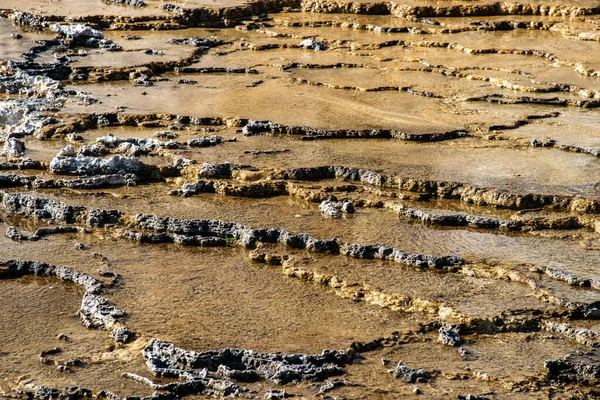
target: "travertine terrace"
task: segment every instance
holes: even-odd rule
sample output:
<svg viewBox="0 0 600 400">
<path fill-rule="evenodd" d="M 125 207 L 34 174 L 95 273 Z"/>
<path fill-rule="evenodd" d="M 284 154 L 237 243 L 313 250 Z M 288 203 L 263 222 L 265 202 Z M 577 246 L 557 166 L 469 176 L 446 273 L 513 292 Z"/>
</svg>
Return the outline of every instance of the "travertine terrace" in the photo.
<svg viewBox="0 0 600 400">
<path fill-rule="evenodd" d="M 1 0 L 0 13 L 0 397 L 51 399 L 304 398 L 341 399 L 597 399 L 600 393 L 600 125 L 600 2 L 584 0 L 465 1 L 193 0 Z"/>
</svg>

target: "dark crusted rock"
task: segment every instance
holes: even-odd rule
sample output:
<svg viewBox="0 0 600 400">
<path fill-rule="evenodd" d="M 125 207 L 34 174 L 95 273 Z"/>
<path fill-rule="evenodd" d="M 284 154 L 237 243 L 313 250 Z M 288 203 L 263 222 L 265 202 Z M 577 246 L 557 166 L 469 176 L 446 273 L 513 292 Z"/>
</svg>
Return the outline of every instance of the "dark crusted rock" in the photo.
<svg viewBox="0 0 600 400">
<path fill-rule="evenodd" d="M 257 248 L 249 253 L 249 257 L 253 262 L 263 263 L 274 266 L 278 266 L 282 265 L 284 260 L 288 260 L 290 255 L 284 254 L 280 254 L 262 251 Z"/>
<path fill-rule="evenodd" d="M 34 181 L 32 177 L 28 177 L 16 175 L 10 174 L 12 175 L 0 175 L 0 187 L 3 188 L 30 186 L 32 185 Z"/>
<path fill-rule="evenodd" d="M 458 396 L 459 400 L 492 400 L 488 397 L 483 396 L 481 395 L 477 395 L 469 394 L 466 396 Z"/>
<path fill-rule="evenodd" d="M 198 161 L 185 158 L 182 157 L 173 162 L 172 167 L 176 169 L 181 171 L 183 169 L 192 165 L 194 165 L 198 163 L 196 162 Z"/>
<path fill-rule="evenodd" d="M 52 200 L 16 193 L 2 193 L 2 200 L 1 204 L 5 211 L 15 215 L 30 216 L 40 219 L 52 222 L 69 223 L 74 223 L 83 218 L 85 207 L 70 205 Z"/>
<path fill-rule="evenodd" d="M 12 240 L 19 241 L 36 241 L 40 239 L 37 235 L 30 236 L 22 233 L 13 226 L 9 226 L 6 231 L 5 234 L 6 237 Z"/>
<path fill-rule="evenodd" d="M 412 219 L 416 219 L 426 223 L 447 226 L 464 226 L 469 225 L 474 227 L 492 229 L 501 228 L 511 230 L 517 230 L 521 229 L 523 224 L 517 221 L 509 221 L 501 220 L 496 218 L 488 217 L 475 216 L 460 212 L 437 211 L 424 210 L 407 207 L 401 204 L 391 204 L 387 206 L 401 215 Z"/>
<path fill-rule="evenodd" d="M 66 361 L 65 360 L 65 365 L 68 366 L 73 367 L 73 366 L 77 367 L 81 367 L 85 365 L 85 364 L 82 360 L 78 358 L 73 358 L 75 359 L 70 359 Z"/>
<path fill-rule="evenodd" d="M 345 201 L 342 203 L 341 210 L 342 212 L 347 214 L 351 214 L 355 213 L 355 209 L 354 204 L 350 201 Z"/>
<path fill-rule="evenodd" d="M 270 389 L 266 391 L 264 395 L 264 399 L 269 400 L 279 400 L 287 398 L 293 397 L 296 395 L 287 392 L 286 390 L 282 389 Z"/>
<path fill-rule="evenodd" d="M 209 135 L 211 136 L 206 136 L 198 138 L 191 139 L 186 142 L 189 147 L 210 147 L 215 146 L 222 143 L 223 141 L 222 137 L 215 135 Z"/>
<path fill-rule="evenodd" d="M 406 383 L 427 382 L 431 379 L 431 375 L 422 369 L 415 370 L 415 369 L 403 365 L 402 361 L 400 361 L 393 372 L 393 375 L 397 378 L 402 378 Z"/>
<path fill-rule="evenodd" d="M 219 365 L 216 372 L 216 376 L 220 378 L 224 378 L 241 382 L 246 382 L 250 383 L 259 381 L 261 378 L 257 372 L 253 370 L 238 370 L 232 369 L 224 365 Z"/>
<path fill-rule="evenodd" d="M 42 237 L 55 234 L 71 233 L 75 233 L 80 232 L 80 228 L 73 226 L 60 226 L 58 227 L 47 227 L 39 228 L 35 231 L 34 236 L 37 237 Z"/>
<path fill-rule="evenodd" d="M 140 243 L 149 243 L 153 244 L 162 243 L 173 243 L 174 239 L 172 236 L 165 233 L 155 234 L 148 234 L 139 232 L 131 231 L 126 231 L 124 234 L 124 238 L 136 241 Z"/>
<path fill-rule="evenodd" d="M 43 170 L 47 167 L 41 162 L 28 157 L 22 157 L 24 158 L 11 159 L 7 162 L 0 162 L 0 170 L 23 170 L 28 169 L 39 170 Z"/>
<path fill-rule="evenodd" d="M 0 261 L 0 278 L 12 278 L 27 275 L 54 277 L 67 282 L 72 282 L 85 289 L 85 293 L 83 297 L 81 306 L 78 314 L 86 327 L 93 328 L 101 328 L 109 331 L 115 324 L 119 318 L 123 317 L 125 313 L 113 305 L 105 298 L 99 295 L 102 289 L 102 283 L 89 275 L 64 266 L 53 266 L 35 261 L 9 260 L 7 261 Z M 125 334 L 128 332 L 120 332 Z"/>
<path fill-rule="evenodd" d="M 52 389 L 42 386 L 40 386 L 36 389 L 34 397 L 37 399 L 50 400 L 60 399 L 61 400 L 85 399 L 89 399 L 93 398 L 93 394 L 91 390 L 85 388 L 81 388 L 77 386 L 71 387 L 67 387 L 61 390 L 56 389 Z"/>
<path fill-rule="evenodd" d="M 85 145 L 80 147 L 77 153 L 84 156 L 97 157 L 101 157 L 110 154 L 110 152 L 108 148 L 102 145 L 98 144 L 91 145 Z M 65 156 L 73 156 L 76 154 L 72 154 L 67 150 L 63 149 L 58 155 Z"/>
<path fill-rule="evenodd" d="M 306 249 L 317 252 L 328 252 L 332 254 L 342 254 L 356 258 L 392 260 L 403 263 L 422 267 L 445 268 L 463 264 L 464 259 L 454 256 L 445 256 L 441 257 L 411 253 L 405 253 L 397 249 L 382 245 L 375 245 L 343 244 L 337 239 L 321 240 L 306 234 L 293 234 L 283 229 L 273 229 L 259 230 L 246 227 L 240 224 L 215 220 L 188 220 L 157 216 L 150 214 L 137 214 L 136 222 L 140 228 L 157 232 L 166 232 L 177 235 L 228 238 L 235 239 L 248 248 L 255 248 L 258 242 L 274 243 L 278 242 L 295 249 Z"/>
<path fill-rule="evenodd" d="M 56 186 L 69 188 L 80 189 L 106 188 L 111 187 L 136 186 L 140 180 L 139 176 L 129 173 L 124 175 L 119 174 L 105 175 L 100 175 L 91 177 L 75 179 L 60 179 L 56 181 Z"/>
<path fill-rule="evenodd" d="M 251 120 L 243 127 L 242 132 L 244 135 L 249 136 L 256 135 L 265 132 L 270 132 L 273 128 L 273 124 L 268 121 L 257 121 Z"/>
<path fill-rule="evenodd" d="M 110 210 L 94 209 L 90 209 L 87 214 L 86 223 L 87 226 L 94 227 L 104 228 L 104 227 L 117 225 L 120 221 L 122 214 L 119 210 Z"/>
<path fill-rule="evenodd" d="M 140 76 L 134 79 L 134 83 L 139 86 L 153 86 L 154 84 L 153 80 L 149 76 L 145 74 L 141 74 Z"/>
<path fill-rule="evenodd" d="M 285 148 L 284 149 L 278 150 L 244 150 L 244 154 L 257 155 L 270 155 L 277 154 L 286 153 L 291 151 L 291 149 Z"/>
<path fill-rule="evenodd" d="M 120 398 L 115 394 L 109 391 L 103 390 L 97 393 L 97 398 L 101 400 L 120 400 Z"/>
<path fill-rule="evenodd" d="M 444 268 L 459 265 L 464 263 L 464 259 L 454 256 L 444 256 L 440 257 L 413 253 L 405 253 L 398 249 L 379 244 L 375 245 L 345 244 L 340 247 L 341 254 L 355 258 L 394 260 L 397 262 L 423 267 Z"/>
<path fill-rule="evenodd" d="M 534 138 L 535 139 L 532 139 L 530 143 L 532 147 L 542 147 L 543 143 L 539 140 Z"/>
<path fill-rule="evenodd" d="M 135 333 L 124 327 L 121 327 L 116 329 L 111 332 L 111 336 L 115 341 L 123 343 L 128 343 L 132 341 L 135 337 Z"/>
<path fill-rule="evenodd" d="M 105 39 L 103 33 L 88 26 L 82 24 L 66 25 L 58 25 L 56 24 L 51 26 L 52 29 L 60 34 L 65 45 L 71 47 L 79 46 L 105 49 L 111 51 L 117 51 L 122 50 L 122 47 L 116 44 L 110 39 Z"/>
<path fill-rule="evenodd" d="M 125 157 L 116 155 L 107 159 L 79 155 L 72 157 L 56 156 L 50 164 L 50 171 L 56 174 L 85 176 L 100 175 L 110 175 L 114 174 L 123 175 L 129 174 L 140 175 L 142 168 L 142 164 L 136 157 Z"/>
<path fill-rule="evenodd" d="M 191 38 L 177 38 L 169 39 L 169 43 L 175 44 L 179 44 L 192 45 L 198 47 L 204 47 L 211 48 L 219 46 L 225 43 L 220 40 L 210 39 L 212 38 L 189 37 Z"/>
<path fill-rule="evenodd" d="M 174 139 L 178 137 L 179 135 L 176 133 L 175 133 L 168 131 L 157 131 L 159 132 L 155 132 L 153 136 L 162 139 Z"/>
<path fill-rule="evenodd" d="M 227 240 L 223 238 L 216 237 L 212 237 L 179 235 L 173 235 L 174 242 L 186 246 L 190 246 L 213 247 L 222 247 L 227 246 Z"/>
<path fill-rule="evenodd" d="M 600 350 L 594 349 L 587 353 L 578 353 L 567 355 L 566 357 L 553 360 L 547 360 L 544 365 L 548 370 L 548 377 L 553 380 L 560 382 L 567 383 L 600 384 Z"/>
<path fill-rule="evenodd" d="M 317 394 L 318 395 L 320 395 L 335 389 L 336 388 L 344 386 L 358 386 L 355 384 L 342 379 L 336 378 L 333 379 L 328 381 L 321 385 Z"/>
<path fill-rule="evenodd" d="M 5 277 L 17 277 L 25 275 L 29 275 L 55 277 L 68 282 L 72 282 L 83 288 L 90 294 L 97 293 L 101 290 L 102 284 L 90 275 L 62 266 L 52 266 L 48 264 L 35 261 L 11 260 L 0 261 L 0 266 L 2 269 L 0 276 Z"/>
<path fill-rule="evenodd" d="M 41 30 L 47 28 L 47 23 L 43 22 L 40 17 L 34 15 L 29 13 L 20 11 L 15 11 L 11 16 L 12 21 L 17 25 L 25 26 L 33 30 Z"/>
<path fill-rule="evenodd" d="M 73 145 L 69 144 L 62 148 L 61 148 L 57 154 L 57 156 L 64 157 L 71 157 L 76 155 L 75 147 Z"/>
<path fill-rule="evenodd" d="M 67 387 L 61 390 L 62 389 L 51 388 L 43 386 L 38 386 L 33 394 L 34 399 L 47 400 L 68 400 L 93 399 L 93 393 L 89 389 L 77 387 Z"/>
<path fill-rule="evenodd" d="M 81 134 L 76 132 L 73 132 L 66 135 L 66 140 L 70 142 L 81 142 L 85 139 L 84 138 Z"/>
<path fill-rule="evenodd" d="M 244 168 L 244 166 L 228 163 L 224 163 L 216 164 L 204 162 L 198 172 L 198 176 L 205 178 L 227 179 L 232 177 L 232 171 L 239 169 Z"/>
<path fill-rule="evenodd" d="M 100 328 L 108 330 L 117 322 L 117 320 L 125 315 L 124 311 L 116 307 L 105 298 L 101 296 L 89 293 L 87 293 L 83 296 L 81 308 L 78 313 L 84 325 L 89 328 Z"/>
<path fill-rule="evenodd" d="M 458 346 L 462 343 L 462 339 L 453 327 L 440 327 L 439 331 L 439 335 L 438 339 L 441 343 L 452 346 Z"/>
<path fill-rule="evenodd" d="M 582 286 L 587 287 L 591 286 L 591 280 L 578 278 L 575 274 L 556 269 L 546 268 L 545 273 L 552 278 L 558 280 L 563 281 L 573 286 Z"/>
<path fill-rule="evenodd" d="M 192 196 L 196 194 L 203 193 L 214 193 L 215 191 L 214 182 L 201 180 L 194 183 L 183 184 L 180 190 L 175 190 L 170 193 L 176 195 L 187 197 Z"/>
<path fill-rule="evenodd" d="M 169 343 L 154 339 L 143 351 L 147 365 L 156 375 L 171 376 L 203 377 L 205 369 L 209 371 L 217 371 L 222 365 L 231 370 L 248 371 L 253 371 L 262 378 L 281 384 L 304 380 L 318 380 L 344 373 L 342 366 L 349 362 L 349 357 L 346 352 L 325 350 L 321 355 L 270 353 L 260 353 L 249 350 L 237 349 L 225 349 L 200 353 L 180 349 Z"/>
<path fill-rule="evenodd" d="M 314 51 L 326 50 L 327 46 L 325 42 L 323 41 L 319 41 L 314 38 L 304 39 L 299 45 L 307 49 L 316 50 Z"/>
<path fill-rule="evenodd" d="M 587 305 L 584 306 L 583 311 L 583 315 L 585 319 L 593 319 L 597 320 L 600 319 L 600 302 L 595 302 L 595 303 Z"/>
<path fill-rule="evenodd" d="M 17 138 L 12 137 L 7 139 L 0 154 L 5 155 L 8 157 L 18 157 L 22 155 L 26 150 L 25 143 Z"/>
<path fill-rule="evenodd" d="M 59 340 L 62 340 L 67 342 L 71 340 L 70 339 L 67 335 L 63 333 L 59 333 L 56 338 Z"/>
<path fill-rule="evenodd" d="M 472 226 L 482 228 L 494 229 L 501 226 L 505 226 L 508 229 L 513 229 L 518 227 L 519 223 L 515 221 L 501 221 L 496 218 L 467 215 L 466 218 L 467 223 Z"/>
<path fill-rule="evenodd" d="M 36 189 L 43 188 L 55 188 L 59 187 L 59 185 L 56 181 L 52 179 L 37 178 L 32 182 L 31 186 Z"/>
<path fill-rule="evenodd" d="M 292 234 L 283 229 L 280 234 L 279 241 L 287 246 L 297 249 L 306 249 L 318 252 L 328 252 L 334 254 L 338 254 L 340 251 L 340 243 L 336 238 L 329 240 L 320 240 L 306 234 Z"/>
<path fill-rule="evenodd" d="M 129 156 L 135 156 L 146 155 L 163 148 L 176 149 L 180 147 L 175 141 L 163 141 L 153 138 L 140 138 L 134 137 L 122 138 L 109 134 L 107 136 L 96 138 L 97 144 L 89 147 L 86 154 L 81 152 L 85 147 L 81 148 L 79 153 L 86 155 L 104 155 L 110 153 L 116 153 Z"/>
<path fill-rule="evenodd" d="M 36 390 L 34 394 L 34 398 L 45 400 L 51 400 L 64 398 L 63 395 L 62 391 L 58 389 L 45 387 L 46 386 L 39 386 Z"/>
<path fill-rule="evenodd" d="M 62 351 L 62 349 L 58 347 L 56 347 L 54 348 L 49 350 L 45 350 L 40 353 L 40 357 L 45 357 L 49 355 L 51 355 L 60 354 Z"/>
<path fill-rule="evenodd" d="M 348 201 L 340 202 L 328 200 L 324 200 L 326 201 L 321 202 L 319 206 L 319 210 L 325 214 L 331 217 L 336 218 L 340 218 L 343 213 L 354 213 L 355 211 L 353 203 Z"/>
</svg>

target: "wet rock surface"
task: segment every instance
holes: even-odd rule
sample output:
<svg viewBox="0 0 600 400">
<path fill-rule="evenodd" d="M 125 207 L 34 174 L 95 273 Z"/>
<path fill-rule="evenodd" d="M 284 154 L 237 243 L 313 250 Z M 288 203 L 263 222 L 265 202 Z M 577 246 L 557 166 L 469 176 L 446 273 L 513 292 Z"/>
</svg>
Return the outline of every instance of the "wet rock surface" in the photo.
<svg viewBox="0 0 600 400">
<path fill-rule="evenodd" d="M 467 399 L 536 398 L 598 398 L 600 327 L 599 233 L 598 142 L 600 8 L 592 2 L 447 2 L 443 4 L 309 1 L 209 1 L 95 0 L 91 3 L 5 0 L 0 13 L 0 260 L 1 337 L 0 396 L 51 399 L 284 398 L 403 398 L 416 395 Z M 64 310 L 61 295 L 80 309 Z"/>
</svg>

